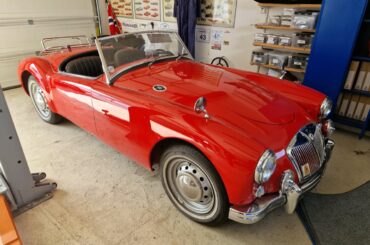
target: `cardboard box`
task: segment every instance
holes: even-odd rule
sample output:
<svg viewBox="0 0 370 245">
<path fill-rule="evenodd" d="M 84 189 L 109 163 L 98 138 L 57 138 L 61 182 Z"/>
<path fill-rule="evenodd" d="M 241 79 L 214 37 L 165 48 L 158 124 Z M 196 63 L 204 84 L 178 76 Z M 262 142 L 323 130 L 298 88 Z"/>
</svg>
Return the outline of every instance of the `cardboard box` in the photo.
<svg viewBox="0 0 370 245">
<path fill-rule="evenodd" d="M 345 84 L 344 83 L 344 88 L 347 89 L 352 89 L 355 79 L 359 66 L 360 62 L 358 61 L 352 61 L 351 65 L 349 69 Z"/>
<path fill-rule="evenodd" d="M 344 94 L 343 97 L 340 107 L 338 114 L 341 116 L 345 116 L 347 111 L 347 107 L 348 108 L 351 97 L 351 95 L 349 94 Z"/>
<path fill-rule="evenodd" d="M 368 98 L 364 96 L 360 96 L 359 101 L 356 108 L 355 112 L 353 116 L 354 119 L 361 120 L 362 118 L 362 116 L 365 106 L 366 103 Z"/>
<path fill-rule="evenodd" d="M 346 113 L 346 117 L 351 118 L 355 117 L 354 116 L 355 111 L 358 103 L 359 101 L 360 96 L 358 95 L 353 95 L 350 100 L 349 103 L 348 109 Z"/>
<path fill-rule="evenodd" d="M 360 90 L 362 89 L 362 86 L 366 77 L 368 69 L 368 63 L 364 62 L 362 62 L 361 65 L 359 73 L 354 87 L 355 89 Z"/>
<path fill-rule="evenodd" d="M 368 114 L 370 110 L 370 98 L 368 97 L 367 96 L 365 104 L 364 109 L 361 120 L 364 121 L 367 119 Z"/>
<path fill-rule="evenodd" d="M 363 83 L 361 90 L 366 91 L 370 91 L 370 63 L 368 63 L 367 71 L 367 75 Z"/>
<path fill-rule="evenodd" d="M 343 93 L 339 93 L 341 94 L 338 96 L 336 107 L 335 110 L 335 114 L 339 114 L 338 113 L 340 109 L 341 104 L 343 97 Z"/>
</svg>

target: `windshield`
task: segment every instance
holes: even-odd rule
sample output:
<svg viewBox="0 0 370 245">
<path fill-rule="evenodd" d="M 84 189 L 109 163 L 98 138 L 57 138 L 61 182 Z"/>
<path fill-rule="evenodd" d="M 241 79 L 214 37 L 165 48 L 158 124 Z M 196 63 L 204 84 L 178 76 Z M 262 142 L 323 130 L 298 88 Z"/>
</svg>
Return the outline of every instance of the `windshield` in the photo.
<svg viewBox="0 0 370 245">
<path fill-rule="evenodd" d="M 103 69 L 105 67 L 107 77 L 113 76 L 123 70 L 130 68 L 133 66 L 145 64 L 151 65 L 156 61 L 166 57 L 186 57 L 191 58 L 190 54 L 176 33 L 172 32 L 167 32 L 153 31 L 151 32 L 147 32 L 133 33 L 106 37 L 97 39 L 96 41 L 97 47 L 103 63 Z"/>
</svg>

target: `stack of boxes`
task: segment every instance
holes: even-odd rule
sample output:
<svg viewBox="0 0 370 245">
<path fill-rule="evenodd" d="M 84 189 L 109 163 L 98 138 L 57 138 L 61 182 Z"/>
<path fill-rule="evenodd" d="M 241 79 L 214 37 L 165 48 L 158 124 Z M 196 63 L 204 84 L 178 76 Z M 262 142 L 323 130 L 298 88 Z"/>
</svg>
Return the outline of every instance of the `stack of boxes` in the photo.
<svg viewBox="0 0 370 245">
<path fill-rule="evenodd" d="M 337 104 L 336 112 L 338 115 L 362 121 L 365 121 L 369 113 L 370 109 L 370 63 L 366 62 L 352 61 L 344 86 L 344 92 L 339 96 Z M 358 93 L 351 93 L 350 90 L 360 92 Z M 348 90 L 348 92 L 345 91 Z"/>
</svg>

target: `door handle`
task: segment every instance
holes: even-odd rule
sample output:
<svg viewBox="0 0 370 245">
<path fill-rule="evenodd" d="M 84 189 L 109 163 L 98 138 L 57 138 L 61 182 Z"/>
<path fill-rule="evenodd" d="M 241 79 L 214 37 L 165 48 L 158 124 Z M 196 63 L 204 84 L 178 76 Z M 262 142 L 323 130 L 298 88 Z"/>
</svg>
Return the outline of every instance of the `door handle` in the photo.
<svg viewBox="0 0 370 245">
<path fill-rule="evenodd" d="M 100 110 L 102 111 L 104 115 L 108 115 L 109 113 L 109 111 L 105 109 Z"/>
</svg>

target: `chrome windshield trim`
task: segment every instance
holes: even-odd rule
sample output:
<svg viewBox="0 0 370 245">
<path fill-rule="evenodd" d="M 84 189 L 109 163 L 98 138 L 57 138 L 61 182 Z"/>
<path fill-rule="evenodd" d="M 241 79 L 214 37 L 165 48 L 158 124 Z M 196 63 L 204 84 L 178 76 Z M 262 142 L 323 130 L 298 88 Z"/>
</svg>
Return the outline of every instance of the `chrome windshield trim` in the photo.
<svg viewBox="0 0 370 245">
<path fill-rule="evenodd" d="M 111 85 L 111 78 L 109 70 L 105 59 L 104 56 L 100 42 L 99 43 L 98 39 L 95 39 L 95 43 L 98 53 L 99 54 L 102 65 L 103 71 L 105 75 L 106 79 L 106 83 L 109 85 Z"/>
</svg>

